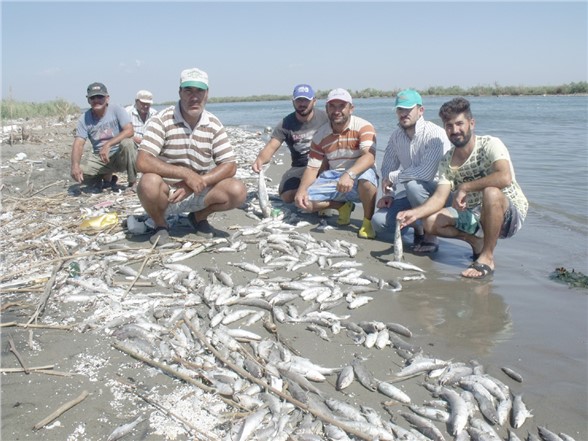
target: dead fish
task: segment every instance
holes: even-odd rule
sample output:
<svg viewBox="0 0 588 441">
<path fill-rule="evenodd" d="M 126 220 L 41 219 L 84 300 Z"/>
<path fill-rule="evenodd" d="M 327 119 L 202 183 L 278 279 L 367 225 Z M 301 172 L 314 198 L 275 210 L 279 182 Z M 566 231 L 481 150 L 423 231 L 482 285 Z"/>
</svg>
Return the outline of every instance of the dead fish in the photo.
<svg viewBox="0 0 588 441">
<path fill-rule="evenodd" d="M 441 398 L 445 399 L 449 403 L 450 409 L 450 417 L 448 423 L 449 432 L 453 435 L 456 436 L 463 431 L 467 424 L 469 415 L 467 403 L 458 393 L 451 389 L 443 388 L 440 393 Z"/>
<path fill-rule="evenodd" d="M 344 389 L 353 383 L 355 377 L 354 370 L 352 365 L 346 365 L 339 373 L 337 378 L 336 385 L 336 390 L 340 390 Z"/>
<path fill-rule="evenodd" d="M 111 433 L 107 439 L 107 441 L 114 441 L 118 440 L 129 433 L 140 423 L 146 419 L 143 416 L 139 415 L 135 420 L 129 423 L 122 425 L 117 428 Z"/>
<path fill-rule="evenodd" d="M 424 273 L 425 271 L 419 267 L 415 265 L 406 262 L 394 261 L 388 261 L 385 265 L 401 270 L 411 270 L 420 272 Z"/>
<path fill-rule="evenodd" d="M 532 413 L 527 408 L 525 404 L 522 399 L 522 395 L 519 394 L 514 396 L 512 411 L 512 425 L 515 429 L 521 427 L 524 423 L 527 418 L 533 417 Z"/>
<path fill-rule="evenodd" d="M 403 261 L 404 257 L 403 251 L 403 247 L 401 231 L 400 222 L 396 221 L 396 225 L 394 239 L 394 251 L 393 258 L 395 262 L 399 262 Z"/>
<path fill-rule="evenodd" d="M 266 185 L 265 170 L 270 167 L 268 165 L 261 168 L 258 177 L 258 195 L 259 203 L 262 214 L 264 218 L 269 218 L 271 215 L 272 208 L 270 203 Z"/>
<path fill-rule="evenodd" d="M 508 367 L 502 367 L 501 370 L 511 378 L 516 381 L 520 383 L 524 382 L 523 381 L 523 377 L 519 373 Z"/>
<path fill-rule="evenodd" d="M 397 323 L 389 322 L 390 323 L 386 323 L 386 328 L 391 331 L 409 338 L 413 335 L 411 331 L 406 327 L 402 325 Z"/>
<path fill-rule="evenodd" d="M 407 394 L 397 387 L 387 382 L 378 382 L 377 390 L 381 393 L 393 399 L 398 402 L 402 403 L 407 404 L 411 403 L 411 398 Z"/>
<path fill-rule="evenodd" d="M 373 391 L 377 390 L 376 381 L 372 374 L 362 362 L 355 358 L 352 362 L 353 369 L 356 377 L 361 384 L 369 390 Z"/>
</svg>

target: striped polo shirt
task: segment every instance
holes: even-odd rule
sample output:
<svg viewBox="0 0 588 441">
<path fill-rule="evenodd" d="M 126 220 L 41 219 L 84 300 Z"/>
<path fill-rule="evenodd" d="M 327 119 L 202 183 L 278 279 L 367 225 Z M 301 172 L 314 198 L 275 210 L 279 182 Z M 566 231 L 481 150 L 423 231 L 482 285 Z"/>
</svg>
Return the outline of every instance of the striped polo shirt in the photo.
<svg viewBox="0 0 588 441">
<path fill-rule="evenodd" d="M 190 168 L 198 173 L 203 174 L 214 168 L 218 164 L 236 162 L 235 154 L 224 127 L 217 117 L 205 109 L 196 127 L 192 130 L 181 114 L 179 102 L 176 106 L 169 107 L 156 114 L 148 121 L 143 140 L 139 149 L 156 157 L 167 163 Z"/>
<path fill-rule="evenodd" d="M 318 129 L 313 138 L 310 149 L 308 166 L 319 168 L 326 156 L 330 170 L 345 170 L 351 167 L 362 154 L 363 151 L 370 150 L 375 156 L 376 152 L 376 137 L 375 130 L 371 123 L 361 118 L 351 115 L 348 126 L 339 134 L 333 133 L 330 123 L 326 123 Z"/>
</svg>

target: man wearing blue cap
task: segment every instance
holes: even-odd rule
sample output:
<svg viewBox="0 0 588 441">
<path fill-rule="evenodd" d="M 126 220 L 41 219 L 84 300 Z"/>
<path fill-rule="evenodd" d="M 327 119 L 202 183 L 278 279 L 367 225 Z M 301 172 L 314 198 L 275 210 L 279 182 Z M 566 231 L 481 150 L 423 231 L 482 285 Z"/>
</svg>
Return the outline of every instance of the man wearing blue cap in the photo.
<svg viewBox="0 0 588 441">
<path fill-rule="evenodd" d="M 314 108 L 316 101 L 315 94 L 311 86 L 307 84 L 299 84 L 294 88 L 292 98 L 293 106 L 295 111 L 283 118 L 275 127 L 271 134 L 271 138 L 259 153 L 252 166 L 254 172 L 259 173 L 263 165 L 269 163 L 284 141 L 290 150 L 291 158 L 291 167 L 282 177 L 278 191 L 283 201 L 287 203 L 292 203 L 308 161 L 308 155 L 312 138 L 319 127 L 328 122 L 328 118 L 325 111 Z"/>
<path fill-rule="evenodd" d="M 434 192 L 437 185 L 437 170 L 444 153 L 450 149 L 451 144 L 444 130 L 437 125 L 424 119 L 424 109 L 421 96 L 416 90 L 406 89 L 397 94 L 395 106 L 399 126 L 391 135 L 384 156 L 381 169 L 383 195 L 376 204 L 377 210 L 372 219 L 372 224 L 380 239 L 386 238 L 392 239 L 395 229 L 397 213 L 423 204 Z M 431 253 L 438 250 L 438 240 L 436 236 L 423 233 L 423 228 L 420 222 L 412 226 L 415 230 L 415 243 L 413 251 L 417 253 Z"/>
</svg>

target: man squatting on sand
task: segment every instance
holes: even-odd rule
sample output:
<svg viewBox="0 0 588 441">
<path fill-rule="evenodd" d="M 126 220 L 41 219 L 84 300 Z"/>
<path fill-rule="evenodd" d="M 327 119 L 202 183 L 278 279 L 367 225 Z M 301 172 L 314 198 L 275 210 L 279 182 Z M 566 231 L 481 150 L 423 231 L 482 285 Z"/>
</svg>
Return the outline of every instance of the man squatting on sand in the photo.
<svg viewBox="0 0 588 441">
<path fill-rule="evenodd" d="M 374 127 L 367 121 L 352 115 L 353 109 L 352 98 L 346 89 L 333 89 L 327 97 L 326 110 L 330 123 L 320 127 L 314 136 L 310 148 L 308 164 L 301 180 L 300 186 L 295 196 L 295 202 L 298 207 L 309 212 L 314 212 L 332 208 L 339 209 L 338 225 L 348 225 L 355 202 L 361 201 L 364 213 L 363 223 L 358 233 L 358 237 L 374 239 L 375 235 L 371 222 L 374 211 L 378 182 L 375 166 L 376 138 Z M 321 172 L 321 167 L 325 158 L 328 164 L 328 169 Z"/>
<path fill-rule="evenodd" d="M 381 168 L 382 184 L 382 196 L 375 205 L 377 209 L 372 219 L 372 224 L 379 239 L 387 239 L 392 240 L 396 225 L 396 215 L 400 212 L 423 204 L 435 190 L 437 185 L 437 170 L 443 155 L 450 149 L 451 145 L 444 130 L 437 125 L 424 119 L 424 108 L 420 94 L 411 88 L 397 93 L 395 104 L 398 126 L 392 133 L 385 151 Z M 415 230 L 413 251 L 422 254 L 435 252 L 438 248 L 438 241 L 435 236 L 423 233 L 422 223 L 419 221 L 413 226 Z"/>
<path fill-rule="evenodd" d="M 71 176 L 78 183 L 88 180 L 98 180 L 97 187 L 101 189 L 109 187 L 115 189 L 118 178 L 112 173 L 126 171 L 128 180 L 128 186 L 132 188 L 137 180 L 136 164 L 136 148 L 132 140 L 134 132 L 130 117 L 122 106 L 110 103 L 110 98 L 106 86 L 97 82 L 89 85 L 87 89 L 87 98 L 90 108 L 80 116 L 72 146 L 71 161 Z M 85 140 L 89 139 L 93 149 L 93 154 L 86 157 L 85 163 L 81 165 Z"/>
<path fill-rule="evenodd" d="M 278 123 L 271 133 L 271 138 L 259 153 L 251 168 L 254 172 L 259 173 L 264 165 L 268 163 L 285 140 L 291 155 L 291 168 L 283 174 L 278 191 L 281 198 L 285 203 L 293 203 L 301 178 L 308 163 L 308 156 L 312 138 L 319 127 L 328 122 L 327 114 L 322 110 L 315 108 L 316 100 L 314 91 L 310 85 L 300 84 L 293 89 L 292 101 L 295 111 L 289 114 Z"/>
<path fill-rule="evenodd" d="M 138 186 L 138 195 L 142 206 L 155 223 L 156 229 L 149 242 L 160 245 L 170 240 L 166 219 L 168 215 L 189 212 L 188 218 L 197 235 L 210 238 L 214 236 L 214 231 L 207 219 L 211 213 L 231 210 L 242 205 L 246 198 L 246 186 L 234 177 L 237 167 L 235 154 L 224 127 L 217 117 L 205 109 L 208 96 L 209 83 L 208 74 L 194 67 L 180 72 L 179 103 L 162 111 L 149 120 L 137 157 L 137 168 L 143 175 Z"/>
<path fill-rule="evenodd" d="M 494 253 L 498 238 L 510 238 L 521 228 L 528 210 L 528 202 L 516 181 L 513 166 L 507 149 L 500 139 L 490 136 L 474 136 L 475 121 L 472 115 L 469 102 L 463 98 L 456 98 L 441 105 L 439 113 L 447 135 L 453 146 L 444 156 L 439 166 L 439 181 L 435 193 L 423 204 L 410 210 L 398 213 L 397 220 L 402 227 L 412 224 L 418 219 L 424 219 L 424 228 L 427 233 L 448 238 L 455 238 L 466 241 L 473 250 L 473 263 L 461 273 L 463 277 L 481 279 L 493 273 L 495 268 Z M 452 190 L 453 202 L 451 207 L 443 208 Z"/>
</svg>

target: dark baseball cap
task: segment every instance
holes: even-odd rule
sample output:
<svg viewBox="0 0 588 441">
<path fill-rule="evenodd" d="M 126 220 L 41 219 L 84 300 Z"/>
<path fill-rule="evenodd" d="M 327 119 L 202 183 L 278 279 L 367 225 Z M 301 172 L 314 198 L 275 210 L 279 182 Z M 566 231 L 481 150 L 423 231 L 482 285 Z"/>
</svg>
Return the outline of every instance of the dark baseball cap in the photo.
<svg viewBox="0 0 588 441">
<path fill-rule="evenodd" d="M 87 89 L 87 98 L 94 96 L 100 95 L 104 96 L 108 96 L 108 92 L 106 87 L 104 84 L 97 82 L 90 84 Z"/>
</svg>

